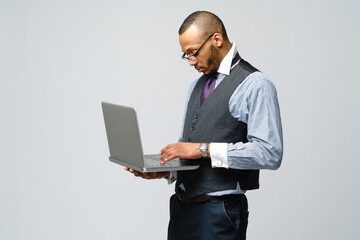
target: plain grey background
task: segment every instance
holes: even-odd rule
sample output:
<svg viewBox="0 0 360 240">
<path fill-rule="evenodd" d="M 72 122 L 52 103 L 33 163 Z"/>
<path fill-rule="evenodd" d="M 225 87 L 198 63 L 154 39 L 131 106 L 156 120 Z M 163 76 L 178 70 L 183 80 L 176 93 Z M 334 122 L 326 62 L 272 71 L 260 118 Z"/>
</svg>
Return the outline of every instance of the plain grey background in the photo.
<svg viewBox="0 0 360 240">
<path fill-rule="evenodd" d="M 177 31 L 184 18 L 196 10 L 211 10 L 224 21 L 231 41 L 235 41 L 242 57 L 271 77 L 278 91 L 283 125 L 285 149 L 282 167 L 276 171 L 261 171 L 261 190 L 248 192 L 250 216 L 247 239 L 359 239 L 360 208 L 359 177 L 360 157 L 358 144 L 360 115 L 359 106 L 360 5 L 359 1 L 156 1 L 79 0 L 48 1 L 0 0 L 0 239 L 166 239 L 168 219 L 168 200 L 174 189 L 163 180 L 148 181 L 135 178 L 117 165 L 108 161 L 108 148 L 100 104 L 101 100 L 137 107 L 145 153 L 156 153 L 167 144 L 176 142 L 179 137 L 188 85 L 200 75 L 182 60 Z"/>
</svg>

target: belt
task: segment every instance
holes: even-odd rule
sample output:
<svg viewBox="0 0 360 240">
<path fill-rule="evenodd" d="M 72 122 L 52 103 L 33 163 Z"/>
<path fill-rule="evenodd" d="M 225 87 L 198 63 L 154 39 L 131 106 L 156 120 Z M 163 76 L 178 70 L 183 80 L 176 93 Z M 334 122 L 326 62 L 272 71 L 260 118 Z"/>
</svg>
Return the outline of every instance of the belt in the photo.
<svg viewBox="0 0 360 240">
<path fill-rule="evenodd" d="M 187 202 L 202 203 L 207 201 L 212 197 L 205 194 L 203 194 L 193 197 L 194 198 L 189 198 L 185 192 L 181 191 L 180 191 L 176 193 L 177 198 L 182 201 Z"/>
<path fill-rule="evenodd" d="M 209 199 L 228 200 L 238 197 L 245 197 L 246 200 L 246 198 L 244 194 L 233 194 L 217 196 L 211 196 L 204 194 L 199 195 L 192 198 L 189 198 L 186 193 L 186 192 L 180 190 L 180 191 L 176 193 L 177 198 L 182 201 L 187 202 L 200 203 L 208 201 Z"/>
</svg>

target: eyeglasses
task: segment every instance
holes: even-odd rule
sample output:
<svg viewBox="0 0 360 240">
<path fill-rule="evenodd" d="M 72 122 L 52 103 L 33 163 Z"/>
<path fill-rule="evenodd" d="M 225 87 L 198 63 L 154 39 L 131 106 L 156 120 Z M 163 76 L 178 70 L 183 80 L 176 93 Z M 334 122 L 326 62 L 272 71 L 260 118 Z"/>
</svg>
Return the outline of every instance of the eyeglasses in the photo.
<svg viewBox="0 0 360 240">
<path fill-rule="evenodd" d="M 203 43 L 193 55 L 189 55 L 186 53 L 185 52 L 182 56 L 182 59 L 189 61 L 191 60 L 192 61 L 196 61 L 197 59 L 196 55 L 197 55 L 203 46 L 215 33 L 211 35 L 210 35 Z"/>
</svg>

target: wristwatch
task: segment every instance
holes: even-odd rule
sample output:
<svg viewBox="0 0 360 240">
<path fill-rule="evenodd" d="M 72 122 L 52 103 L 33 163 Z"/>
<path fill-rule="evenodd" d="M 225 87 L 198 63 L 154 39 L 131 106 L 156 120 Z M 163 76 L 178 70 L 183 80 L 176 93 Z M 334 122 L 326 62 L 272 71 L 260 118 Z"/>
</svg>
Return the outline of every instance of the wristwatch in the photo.
<svg viewBox="0 0 360 240">
<path fill-rule="evenodd" d="M 199 147 L 200 151 L 201 151 L 202 155 L 203 158 L 207 158 L 207 155 L 208 143 L 201 143 Z"/>
</svg>

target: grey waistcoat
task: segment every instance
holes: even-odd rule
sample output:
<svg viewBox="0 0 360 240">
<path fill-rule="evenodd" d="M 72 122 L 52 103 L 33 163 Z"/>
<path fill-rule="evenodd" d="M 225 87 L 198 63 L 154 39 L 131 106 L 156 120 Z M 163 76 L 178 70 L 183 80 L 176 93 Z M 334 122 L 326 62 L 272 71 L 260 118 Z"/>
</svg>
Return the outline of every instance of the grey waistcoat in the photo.
<svg viewBox="0 0 360 240">
<path fill-rule="evenodd" d="M 200 104 L 200 99 L 203 87 L 208 77 L 204 75 L 198 80 L 190 97 L 186 114 L 184 127 L 182 141 L 204 143 L 217 142 L 231 143 L 242 142 L 248 142 L 247 137 L 247 124 L 239 121 L 230 114 L 229 109 L 229 100 L 235 90 L 247 76 L 258 70 L 242 59 L 231 71 L 229 76 L 226 76 L 211 94 L 201 107 Z M 189 160 L 200 164 L 199 169 L 188 171 L 178 171 L 178 176 L 176 186 L 176 191 L 179 191 L 179 185 L 183 182 L 188 197 L 191 198 L 201 194 L 225 190 L 236 189 L 238 181 L 242 190 L 249 190 L 259 188 L 259 170 L 240 170 L 220 168 L 212 168 L 210 159 L 196 159 L 194 160 Z"/>
</svg>

